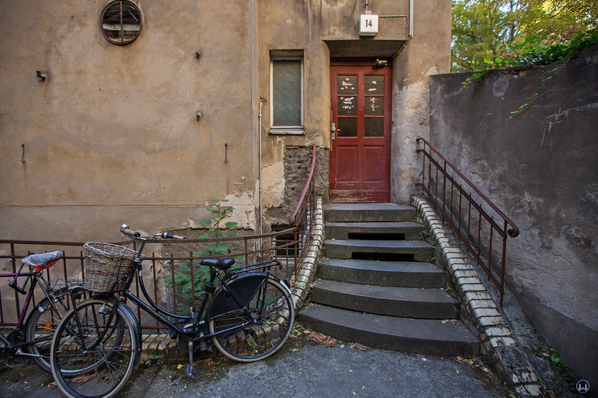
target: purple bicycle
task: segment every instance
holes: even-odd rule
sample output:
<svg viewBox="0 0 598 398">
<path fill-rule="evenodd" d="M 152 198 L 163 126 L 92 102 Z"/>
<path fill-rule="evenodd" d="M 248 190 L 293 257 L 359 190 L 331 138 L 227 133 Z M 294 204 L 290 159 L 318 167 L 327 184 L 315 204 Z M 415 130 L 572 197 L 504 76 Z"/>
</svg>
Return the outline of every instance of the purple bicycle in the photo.
<svg viewBox="0 0 598 398">
<path fill-rule="evenodd" d="M 0 277 L 14 278 L 8 285 L 19 293 L 27 296 L 21 310 L 16 327 L 6 336 L 0 333 L 0 352 L 7 352 L 11 355 L 32 357 L 40 368 L 51 374 L 50 361 L 49 357 L 52 338 L 55 330 L 65 314 L 71 308 L 72 300 L 78 300 L 81 293 L 71 295 L 72 287 L 82 286 L 82 281 L 73 280 L 60 283 L 53 283 L 46 281 L 43 275 L 43 271 L 50 268 L 62 258 L 62 254 L 59 250 L 51 253 L 37 254 L 31 254 L 22 259 L 22 263 L 16 273 L 0 274 Z M 39 285 L 45 297 L 37 303 L 27 317 L 27 311 L 33 299 L 35 287 Z M 31 266 L 29 272 L 22 272 L 25 265 Z M 29 285 L 28 290 L 24 289 Z M 25 278 L 23 283 L 21 278 Z"/>
</svg>

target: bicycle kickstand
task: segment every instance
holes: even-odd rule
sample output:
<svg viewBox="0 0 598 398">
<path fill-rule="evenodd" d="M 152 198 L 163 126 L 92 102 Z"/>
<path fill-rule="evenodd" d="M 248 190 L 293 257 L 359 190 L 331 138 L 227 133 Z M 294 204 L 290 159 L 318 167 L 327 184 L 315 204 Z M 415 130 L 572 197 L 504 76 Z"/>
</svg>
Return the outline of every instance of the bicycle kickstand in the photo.
<svg viewBox="0 0 598 398">
<path fill-rule="evenodd" d="M 194 346 L 193 341 L 190 340 L 188 343 L 189 351 L 189 360 L 190 362 L 186 369 L 186 375 L 191 378 L 194 379 L 196 375 L 196 371 L 193 366 L 193 350 Z"/>
</svg>

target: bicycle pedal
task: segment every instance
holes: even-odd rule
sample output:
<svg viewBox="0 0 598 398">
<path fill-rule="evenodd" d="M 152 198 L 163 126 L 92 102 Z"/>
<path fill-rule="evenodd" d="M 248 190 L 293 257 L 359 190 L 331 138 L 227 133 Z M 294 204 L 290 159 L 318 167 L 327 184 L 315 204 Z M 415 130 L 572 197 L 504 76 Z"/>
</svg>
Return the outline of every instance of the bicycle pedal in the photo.
<svg viewBox="0 0 598 398">
<path fill-rule="evenodd" d="M 187 365 L 186 371 L 186 375 L 191 378 L 194 379 L 196 375 L 196 371 L 192 365 Z"/>
<path fill-rule="evenodd" d="M 207 344 L 205 340 L 204 340 L 200 342 L 200 351 L 202 352 L 206 352 L 210 353 L 214 352 L 212 350 Z"/>
</svg>

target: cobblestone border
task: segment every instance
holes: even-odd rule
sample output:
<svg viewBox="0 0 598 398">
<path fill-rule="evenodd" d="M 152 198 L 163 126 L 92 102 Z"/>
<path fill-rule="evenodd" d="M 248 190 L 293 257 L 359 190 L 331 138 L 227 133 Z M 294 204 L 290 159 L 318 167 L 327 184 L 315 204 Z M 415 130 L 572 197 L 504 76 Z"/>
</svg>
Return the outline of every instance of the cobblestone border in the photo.
<svg viewBox="0 0 598 398">
<path fill-rule="evenodd" d="M 525 355 L 524 351 L 520 348 L 508 324 L 482 282 L 468 257 L 460 248 L 450 244 L 449 236 L 452 236 L 452 231 L 444 225 L 442 219 L 428 200 L 420 196 L 412 196 L 411 205 L 416 207 L 418 215 L 427 227 L 431 238 L 435 242 L 439 261 L 448 273 L 461 300 L 461 321 L 482 341 L 482 350 L 491 367 L 498 373 L 522 396 L 541 396 L 541 389 L 537 377 Z"/>
<path fill-rule="evenodd" d="M 315 225 L 312 234 L 312 240 L 302 261 L 297 269 L 296 278 L 292 291 L 293 299 L 297 313 L 301 309 L 311 288 L 311 284 L 315 278 L 317 267 L 321 258 L 322 254 L 324 240 L 323 209 L 322 200 L 319 196 L 316 200 Z"/>
</svg>

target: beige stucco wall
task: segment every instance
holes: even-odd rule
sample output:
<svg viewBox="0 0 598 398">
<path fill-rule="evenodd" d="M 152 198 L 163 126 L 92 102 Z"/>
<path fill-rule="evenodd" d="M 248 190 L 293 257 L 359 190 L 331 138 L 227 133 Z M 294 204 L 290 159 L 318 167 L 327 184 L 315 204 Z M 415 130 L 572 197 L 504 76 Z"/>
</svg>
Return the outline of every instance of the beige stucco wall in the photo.
<svg viewBox="0 0 598 398">
<path fill-rule="evenodd" d="M 0 44 L 0 184 L 0 239 L 104 240 L 118 238 L 117 226 L 124 222 L 150 233 L 160 228 L 193 228 L 210 215 L 205 210 L 206 200 L 228 198 L 237 210 L 236 220 L 245 228 L 255 228 L 259 195 L 259 135 L 262 140 L 264 206 L 279 207 L 286 186 L 283 161 L 286 147 L 316 145 L 326 152 L 330 145 L 329 63 L 332 55 L 394 55 L 404 42 L 406 46 L 393 61 L 393 201 L 406 202 L 413 189 L 414 168 L 411 162 L 415 136 L 427 135 L 427 80 L 429 73 L 448 72 L 450 51 L 450 1 L 419 0 L 414 3 L 414 38 L 409 40 L 407 18 L 381 18 L 379 34 L 375 39 L 359 39 L 356 25 L 364 8 L 365 0 L 227 0 L 219 3 L 191 0 L 164 3 L 156 0 L 139 0 L 145 22 L 139 39 L 123 48 L 108 43 L 99 32 L 98 19 L 106 0 L 51 2 L 1 0 L 0 31 L 4 39 Z M 270 50 L 303 50 L 305 136 L 270 136 Z M 378 15 L 409 15 L 409 0 L 369 0 L 370 10 Z M 45 83 L 36 78 L 36 69 L 49 74 Z M 264 99 L 261 125 L 258 119 L 260 101 Z M 340 53 L 337 44 L 347 45 L 348 52 Z"/>
<path fill-rule="evenodd" d="M 214 6 L 210 3 L 184 0 L 175 2 L 139 1 L 145 21 L 140 37 L 130 45 L 120 47 L 108 43 L 99 32 L 98 19 L 106 1 L 26 2 L 2 1 L 0 61 L 2 99 L 0 103 L 1 169 L 0 215 L 6 227 L 0 233 L 1 238 L 56 239 L 108 239 L 121 222 L 150 231 L 163 227 L 189 227 L 208 216 L 201 209 L 207 200 L 228 196 L 236 198 L 237 205 L 252 209 L 256 176 L 252 104 L 251 3 L 235 0 L 232 7 Z M 45 83 L 36 79 L 36 69 L 50 76 Z M 39 217 L 44 222 L 32 232 L 29 224 Z M 203 54 L 199 60 L 194 56 L 198 50 Z M 199 121 L 195 118 L 198 111 L 203 115 Z M 248 223 L 255 224 L 255 216 Z"/>
</svg>

